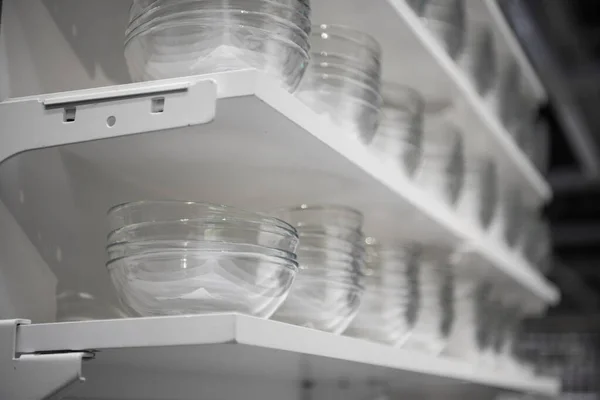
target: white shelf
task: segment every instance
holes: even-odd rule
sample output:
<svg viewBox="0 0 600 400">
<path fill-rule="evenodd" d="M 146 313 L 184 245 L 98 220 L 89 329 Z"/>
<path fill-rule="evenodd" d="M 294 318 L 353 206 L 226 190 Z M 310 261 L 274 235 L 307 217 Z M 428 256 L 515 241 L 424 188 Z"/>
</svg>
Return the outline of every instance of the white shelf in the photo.
<svg viewBox="0 0 600 400">
<path fill-rule="evenodd" d="M 350 381 L 380 380 L 389 382 L 392 388 L 417 395 L 422 395 L 442 385 L 446 394 L 456 390 L 465 391 L 479 386 L 551 396 L 559 394 L 559 384 L 556 380 L 536 378 L 468 364 L 463 361 L 425 355 L 365 341 L 272 321 L 234 314 L 164 317 L 27 325 L 19 326 L 16 352 L 23 354 L 39 352 L 54 352 L 92 350 L 96 353 L 94 359 L 89 362 L 92 366 L 98 364 L 115 368 L 124 367 L 123 374 L 129 374 L 137 370 L 154 371 L 177 371 L 189 374 L 208 372 L 215 374 L 225 372 L 231 377 L 247 375 L 264 375 L 275 379 L 329 381 L 344 379 Z"/>
<path fill-rule="evenodd" d="M 317 2 L 313 5 L 315 22 L 337 23 L 355 27 L 371 34 L 381 43 L 383 51 L 383 73 L 386 80 L 408 84 L 422 92 L 428 98 L 444 102 L 454 103 L 455 109 L 451 118 L 462 130 L 472 151 L 487 153 L 494 156 L 504 174 L 513 178 L 534 201 L 545 201 L 551 199 L 551 189 L 543 177 L 512 139 L 497 117 L 476 92 L 459 66 L 447 54 L 404 0 L 381 0 L 366 2 L 359 0 Z M 489 21 L 489 25 L 495 29 L 496 36 L 500 38 L 501 50 L 505 53 L 520 49 L 496 5 L 492 1 L 467 0 L 467 6 L 475 8 L 479 16 Z M 521 51 L 516 55 L 538 98 L 543 99 L 546 95 L 534 72 Z"/>
<path fill-rule="evenodd" d="M 462 72 L 440 47 L 410 8 L 401 0 L 327 0 L 313 3 L 313 22 L 339 23 L 367 31 L 379 40 L 383 49 L 383 73 L 385 79 L 409 84 L 436 101 L 451 102 L 456 106 L 453 118 L 467 136 L 467 143 L 471 151 L 491 154 L 497 162 L 501 172 L 519 186 L 532 203 L 541 203 L 551 198 L 551 191 L 548 184 L 511 139 L 496 117 L 483 103 Z M 6 68 L 0 70 L 0 91 L 3 82 L 7 82 L 3 95 L 11 97 L 125 83 L 130 82 L 123 56 L 122 43 L 130 2 L 118 0 L 93 1 L 86 5 L 43 4 L 36 2 L 20 2 L 16 0 L 4 0 L 2 32 L 6 49 L 0 41 L 0 59 L 5 58 Z M 545 97 L 543 88 L 493 0 L 467 0 L 467 6 L 489 21 L 489 25 L 495 29 L 502 53 L 517 59 L 527 80 L 541 99 Z"/>
<path fill-rule="evenodd" d="M 202 200 L 260 210 L 300 203 L 343 203 L 360 209 L 365 215 L 367 233 L 380 238 L 407 238 L 440 245 L 464 248 L 489 266 L 489 273 L 517 282 L 531 297 L 532 307 L 538 309 L 558 300 L 559 293 L 542 275 L 484 233 L 462 220 L 447 207 L 422 191 L 401 173 L 383 164 L 362 145 L 347 138 L 326 120 L 317 115 L 267 78 L 253 71 L 238 72 L 39 96 L 0 104 L 1 160 L 10 157 L 0 165 L 0 197 L 62 285 L 88 285 L 91 293 L 108 298 L 101 288 L 110 286 L 103 264 L 105 259 L 106 210 L 116 203 L 143 198 L 170 198 Z M 151 114 L 151 98 L 165 97 L 164 113 Z M 64 109 L 75 106 L 77 110 L 75 122 L 63 123 Z M 110 115 L 116 117 L 116 124 L 109 128 L 105 122 Z"/>
</svg>

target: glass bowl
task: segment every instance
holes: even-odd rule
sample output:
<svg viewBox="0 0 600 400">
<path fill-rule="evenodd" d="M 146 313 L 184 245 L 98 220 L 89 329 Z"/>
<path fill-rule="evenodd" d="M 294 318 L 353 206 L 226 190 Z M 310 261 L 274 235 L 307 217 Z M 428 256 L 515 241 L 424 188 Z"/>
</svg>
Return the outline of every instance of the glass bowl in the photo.
<svg viewBox="0 0 600 400">
<path fill-rule="evenodd" d="M 331 270 L 317 271 L 302 271 L 297 277 L 287 298 L 273 316 L 275 320 L 338 334 L 344 331 L 357 313 L 360 303 L 361 296 L 363 291 L 362 287 L 353 281 L 336 275 Z"/>
<path fill-rule="evenodd" d="M 370 141 L 377 128 L 381 103 L 380 89 L 381 85 L 381 50 L 377 41 L 367 34 L 347 27 L 323 24 L 313 27 L 310 38 L 311 54 L 311 61 L 304 77 L 296 93 L 297 97 L 316 112 L 325 115 L 351 137 L 366 143 Z"/>
<path fill-rule="evenodd" d="M 413 246 L 400 246 L 396 248 L 389 248 L 385 250 L 378 245 L 368 245 L 367 250 L 367 263 L 364 281 L 365 291 L 361 299 L 361 305 L 357 314 L 345 332 L 348 335 L 367 339 L 392 345 L 399 345 L 409 337 L 416 321 L 419 302 L 416 274 L 418 255 Z"/>
<path fill-rule="evenodd" d="M 361 72 L 370 77 L 379 85 L 381 81 L 381 56 L 382 52 L 379 43 L 371 36 L 361 31 L 344 26 L 327 24 L 321 24 L 312 26 L 310 42 L 311 44 L 311 55 L 321 56 L 320 60 L 325 60 L 334 65 L 342 65 Z"/>
<path fill-rule="evenodd" d="M 345 228 L 352 231 L 360 231 L 363 224 L 363 215 L 357 210 L 350 207 L 335 205 L 313 205 L 303 204 L 299 206 L 274 210 L 269 213 L 280 219 L 288 222 L 299 229 L 307 227 L 334 227 Z"/>
<path fill-rule="evenodd" d="M 206 221 L 193 219 L 180 221 L 163 221 L 139 223 L 126 226 L 111 232 L 108 236 L 108 243 L 151 241 L 163 240 L 197 242 L 252 244 L 285 251 L 291 253 L 295 252 L 298 242 L 298 236 L 295 230 L 291 230 L 281 227 L 256 224 L 244 220 Z"/>
<path fill-rule="evenodd" d="M 442 2 L 429 0 L 422 8 L 421 14 L 423 22 L 426 26 L 438 40 L 447 52 L 453 59 L 457 58 L 463 49 L 465 38 L 466 28 L 466 12 L 463 0 L 445 0 Z"/>
<path fill-rule="evenodd" d="M 464 146 L 461 132 L 454 127 L 446 124 L 435 129 L 424 129 L 422 159 L 414 175 L 417 185 L 442 202 L 452 205 L 456 204 L 463 187 L 465 162 L 464 157 Z"/>
<path fill-rule="evenodd" d="M 481 23 L 472 23 L 469 27 L 466 37 L 466 41 L 459 63 L 463 69 L 467 74 L 476 90 L 481 96 L 485 96 L 496 84 L 498 76 L 498 63 L 493 34 L 488 25 Z"/>
<path fill-rule="evenodd" d="M 444 350 L 453 326 L 455 317 L 454 300 L 454 277 L 451 271 L 446 251 L 433 248 L 423 248 L 419 256 L 416 276 L 414 277 L 417 287 L 416 293 L 418 306 L 416 319 L 411 333 L 402 344 L 408 348 L 435 354 L 439 354 Z"/>
<path fill-rule="evenodd" d="M 260 254 L 293 260 L 296 260 L 296 254 L 288 251 L 251 244 L 226 242 L 214 242 L 198 240 L 177 240 L 168 239 L 164 240 L 147 240 L 124 242 L 118 242 L 108 245 L 106 249 L 110 260 L 129 256 L 169 251 L 181 250 L 183 252 L 191 251 L 228 252 L 240 252 Z"/>
<path fill-rule="evenodd" d="M 133 80 L 140 81 L 254 68 L 274 77 L 290 92 L 296 89 L 309 62 L 308 44 L 303 47 L 293 40 L 292 29 L 282 30 L 287 34 L 277 34 L 276 24 L 258 27 L 242 23 L 220 21 L 221 20 L 187 20 L 166 22 L 140 30 L 134 35 L 129 37 L 125 45 L 125 58 Z"/>
<path fill-rule="evenodd" d="M 130 9 L 128 30 L 133 29 L 148 20 L 154 18 L 156 13 L 163 13 L 167 10 L 173 9 L 178 10 L 184 9 L 189 10 L 193 8 L 198 10 L 205 9 L 234 9 L 266 13 L 280 18 L 284 20 L 293 21 L 297 19 L 310 21 L 311 11 L 309 0 L 256 0 L 248 1 L 240 0 L 236 1 L 226 0 L 155 0 L 145 1 L 135 0 Z M 306 28 L 310 30 L 310 22 Z"/>
<path fill-rule="evenodd" d="M 296 231 L 293 226 L 282 220 L 259 213 L 239 209 L 230 206 L 199 202 L 166 200 L 142 200 L 117 205 L 108 210 L 108 219 L 111 230 L 115 230 L 128 225 L 149 222 L 172 221 L 182 221 L 193 220 L 206 222 L 210 221 L 217 222 L 249 223 L 258 225 L 262 228 L 273 227 L 283 228 L 289 231 Z"/>
<path fill-rule="evenodd" d="M 110 275 L 121 301 L 129 308 L 142 316 L 151 316 L 235 312 L 265 318 L 269 317 L 280 305 L 287 296 L 298 269 L 296 262 L 290 259 L 249 252 L 234 252 L 185 250 L 179 249 L 124 257 L 110 261 L 107 265 Z"/>
<path fill-rule="evenodd" d="M 274 38 L 286 39 L 307 51 L 309 50 L 309 37 L 306 31 L 290 21 L 276 17 L 270 14 L 261 12 L 250 12 L 232 9 L 196 9 L 192 8 L 188 10 L 183 9 L 172 12 L 159 13 L 146 21 L 134 27 L 130 27 L 125 37 L 126 44 L 138 35 L 150 30 L 165 27 L 192 25 L 222 25 L 233 26 L 240 25 L 262 31 L 269 31 Z M 178 42 L 169 36 L 157 36 L 156 47 L 161 44 L 167 49 L 166 45 L 181 44 L 187 44 L 195 38 L 190 32 L 182 30 Z M 177 46 L 172 48 L 173 52 L 178 50 Z"/>
<path fill-rule="evenodd" d="M 385 161 L 397 167 L 409 176 L 413 175 L 416 170 L 421 158 L 421 150 L 424 102 L 420 95 L 415 91 L 407 86 L 385 82 L 382 87 L 382 94 L 383 102 L 378 129 L 371 143 L 371 149 Z"/>
<path fill-rule="evenodd" d="M 353 79 L 342 76 L 329 75 L 318 70 L 309 69 L 295 93 L 296 97 L 318 114 L 325 116 L 350 138 L 356 139 L 365 144 L 370 143 L 377 129 L 379 122 L 381 99 L 375 91 L 369 86 L 364 85 Z"/>
<path fill-rule="evenodd" d="M 492 159 L 485 156 L 470 155 L 472 156 L 466 157 L 466 161 L 463 186 L 458 203 L 457 208 L 458 213 L 467 220 L 484 230 L 488 228 L 492 222 L 497 209 L 499 184 L 496 166 Z"/>
</svg>

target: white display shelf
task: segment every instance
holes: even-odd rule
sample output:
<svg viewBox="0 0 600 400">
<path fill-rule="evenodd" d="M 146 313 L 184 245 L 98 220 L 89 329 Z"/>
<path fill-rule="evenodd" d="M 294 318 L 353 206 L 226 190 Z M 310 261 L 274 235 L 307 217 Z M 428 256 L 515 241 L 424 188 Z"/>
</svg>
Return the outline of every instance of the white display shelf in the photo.
<svg viewBox="0 0 600 400">
<path fill-rule="evenodd" d="M 23 325 L 18 328 L 16 352 L 20 354 L 83 351 L 95 352 L 95 356 L 89 364 L 120 368 L 125 375 L 137 371 L 175 371 L 194 374 L 205 371 L 213 374 L 226 373 L 235 380 L 237 376 L 268 376 L 275 379 L 290 380 L 336 381 L 340 380 L 355 381 L 377 380 L 388 382 L 392 388 L 415 394 L 431 392 L 437 387 L 443 387 L 445 393 L 479 386 L 551 396 L 559 394 L 559 385 L 556 380 L 540 378 L 480 365 L 470 365 L 464 361 L 412 352 L 362 340 L 268 320 L 233 314 L 161 317 L 130 319 Z"/>
<path fill-rule="evenodd" d="M 314 113 L 271 80 L 254 71 L 237 72 L 113 87 L 19 99 L 0 104 L 1 159 L 9 158 L 0 165 L 0 197 L 56 276 L 64 283 L 99 285 L 110 285 L 103 265 L 105 258 L 106 210 L 114 204 L 142 198 L 178 198 L 222 203 L 258 210 L 303 203 L 343 203 L 360 209 L 365 214 L 365 232 L 381 239 L 409 239 L 464 250 L 481 261 L 498 278 L 516 281 L 531 298 L 532 307 L 539 309 L 558 300 L 558 291 L 540 273 L 485 233 L 460 218 L 448 207 L 414 185 L 402 172 L 384 164 L 361 144 L 348 138 L 327 120 Z M 164 98 L 164 112 L 151 113 L 152 99 Z M 65 113 L 75 107 L 76 121 L 64 123 Z M 115 125 L 107 126 L 109 117 L 115 117 Z"/>
<path fill-rule="evenodd" d="M 313 3 L 313 22 L 342 24 L 369 32 L 381 43 L 383 50 L 383 75 L 386 80 L 408 84 L 421 92 L 435 104 L 453 104 L 451 118 L 463 131 L 467 137 L 467 145 L 472 151 L 491 155 L 497 161 L 499 169 L 534 203 L 546 202 L 551 196 L 551 190 L 541 175 L 513 141 L 498 119 L 477 94 L 460 68 L 442 49 L 404 0 L 328 0 Z M 85 4 L 72 4 L 63 0 L 51 4 L 4 0 L 2 32 L 4 42 L 0 41 L 0 62 L 6 62 L 6 68 L 0 69 L 0 93 L 6 87 L 1 96 L 11 97 L 125 83 L 130 81 L 123 55 L 123 35 L 127 22 L 129 1 L 114 0 L 92 1 Z M 467 0 L 467 6 L 494 29 L 502 56 L 515 57 L 521 66 L 527 81 L 540 99 L 545 97 L 544 90 L 493 0 Z"/>
<path fill-rule="evenodd" d="M 335 23 L 355 27 L 371 34 L 381 43 L 383 51 L 383 75 L 386 80 L 408 84 L 423 93 L 428 100 L 454 105 L 449 118 L 466 133 L 468 146 L 474 151 L 491 154 L 497 159 L 502 170 L 514 178 L 514 182 L 539 200 L 550 200 L 551 189 L 540 173 L 516 144 L 493 111 L 477 93 L 460 67 L 444 50 L 404 0 L 381 0 L 366 2 L 359 0 L 344 1 L 342 5 L 340 1 L 329 1 L 315 2 L 313 15 L 316 22 Z M 520 65 L 528 82 L 538 99 L 545 99 L 545 92 L 536 75 L 494 1 L 467 0 L 467 9 L 494 29 L 498 50 L 502 57 L 514 57 Z"/>
</svg>

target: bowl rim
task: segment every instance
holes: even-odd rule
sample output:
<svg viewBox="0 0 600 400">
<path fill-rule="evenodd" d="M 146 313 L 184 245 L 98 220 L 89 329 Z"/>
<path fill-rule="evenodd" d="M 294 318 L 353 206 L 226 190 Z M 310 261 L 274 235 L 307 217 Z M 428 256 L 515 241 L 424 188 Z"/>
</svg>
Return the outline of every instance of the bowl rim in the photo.
<svg viewBox="0 0 600 400">
<path fill-rule="evenodd" d="M 269 216 L 271 213 L 288 212 L 317 211 L 328 211 L 341 212 L 351 214 L 355 217 L 360 220 L 360 226 L 362 226 L 364 221 L 364 215 L 357 209 L 350 206 L 343 205 L 339 204 L 329 203 L 316 204 L 312 203 L 303 203 L 298 205 L 286 207 L 276 208 L 269 211 Z"/>
<path fill-rule="evenodd" d="M 273 35 L 270 31 L 263 29 L 250 26 L 244 26 L 244 30 L 245 29 L 260 31 L 264 32 L 269 34 L 269 40 L 276 42 L 280 42 L 301 52 L 302 55 L 307 61 L 311 59 L 308 51 L 293 41 L 279 35 Z M 187 22 L 183 23 L 173 24 L 173 26 L 160 26 L 149 28 L 132 36 L 126 38 L 124 42 L 124 46 L 125 50 L 131 45 L 132 41 L 142 35 L 149 34 L 159 29 L 167 29 L 179 26 L 203 26 L 202 24 Z M 231 26 L 241 26 L 238 24 L 234 24 Z M 221 24 L 218 26 L 222 26 L 225 24 Z M 203 24 L 207 26 L 207 24 Z"/>
<path fill-rule="evenodd" d="M 107 253 L 116 249 L 124 248 L 128 246 L 138 246 L 142 247 L 141 251 L 145 254 L 163 251 L 180 250 L 185 251 L 189 250 L 208 251 L 220 251 L 224 253 L 233 252 L 245 252 L 270 255 L 291 260 L 296 260 L 296 253 L 276 248 L 247 243 L 238 243 L 222 241 L 217 241 L 211 242 L 199 240 L 191 240 L 150 240 L 124 241 L 111 243 L 106 246 Z M 204 244 L 207 246 L 181 247 L 160 247 L 160 246 L 179 242 L 192 242 L 197 245 Z M 144 250 L 144 245 L 153 246 L 158 246 L 156 249 L 149 248 Z"/>
<path fill-rule="evenodd" d="M 238 218 L 243 220 L 246 215 L 248 219 L 253 218 L 260 220 L 267 225 L 271 225 L 286 229 L 293 232 L 296 231 L 295 227 L 287 222 L 281 219 L 262 212 L 249 211 L 229 205 L 206 202 L 179 200 L 166 200 L 139 200 L 121 203 L 114 205 L 107 210 L 107 216 L 114 215 L 115 212 L 125 210 L 129 208 L 145 206 L 154 206 L 179 205 L 200 206 L 210 208 L 214 208 L 214 216 L 221 212 L 225 213 L 232 212 L 242 216 Z M 143 221 L 146 222 L 158 222 L 156 221 Z M 166 220 L 170 222 L 175 220 Z M 229 218 L 235 218 L 230 216 Z"/>
<path fill-rule="evenodd" d="M 197 0 L 179 0 L 179 2 L 166 5 L 156 4 L 166 2 L 166 0 L 156 0 L 145 7 L 142 7 L 137 14 L 132 15 L 132 10 L 135 5 L 136 1 L 134 0 L 129 9 L 129 18 L 128 25 L 130 25 L 145 14 L 152 13 L 154 9 L 158 9 L 164 7 L 168 7 L 176 4 L 191 3 L 197 2 Z M 294 11 L 300 15 L 304 15 L 304 11 L 307 11 L 307 19 L 308 21 L 311 11 L 310 4 L 303 0 L 296 0 L 297 7 L 290 5 L 281 3 L 276 0 L 257 0 L 263 3 L 267 3 L 271 4 L 275 7 L 280 7 Z"/>
<path fill-rule="evenodd" d="M 142 261 L 148 258 L 150 262 L 153 258 L 172 256 L 167 258 L 174 260 L 179 259 L 181 260 L 182 256 L 216 254 L 228 254 L 240 257 L 263 259 L 274 264 L 290 269 L 294 272 L 298 272 L 299 267 L 297 261 L 281 257 L 249 252 L 241 252 L 221 251 L 193 250 L 175 249 L 173 250 L 166 250 L 150 253 L 129 255 L 115 258 L 106 262 L 106 268 L 110 271 L 111 269 L 119 267 L 118 263 L 129 261 Z"/>
<path fill-rule="evenodd" d="M 311 37 L 324 34 L 331 35 L 349 40 L 371 51 L 379 61 L 381 59 L 382 51 L 380 43 L 371 35 L 361 30 L 342 24 L 317 23 L 312 25 L 311 33 Z"/>
<path fill-rule="evenodd" d="M 194 226 L 203 227 L 206 229 L 225 228 L 240 231 L 272 234 L 293 239 L 295 238 L 296 242 L 300 239 L 296 228 L 290 229 L 284 226 L 272 225 L 266 224 L 263 228 L 261 222 L 231 217 L 227 221 L 219 220 L 213 220 L 209 218 L 196 218 L 161 221 L 154 221 L 140 222 L 126 225 L 116 229 L 111 230 L 107 235 L 106 239 L 109 244 L 114 240 L 114 237 L 124 232 L 133 231 L 147 227 L 158 227 L 170 225 L 175 226 Z M 254 229 L 250 225 L 253 224 L 262 227 Z M 230 225 L 228 222 L 232 222 Z"/>
<path fill-rule="evenodd" d="M 233 14 L 244 10 L 237 10 L 203 9 L 205 10 L 190 12 L 181 12 L 170 15 L 158 17 L 144 22 L 140 24 L 132 29 L 128 27 L 125 33 L 124 43 L 126 44 L 134 38 L 141 35 L 165 26 L 171 28 L 178 26 L 200 26 L 211 25 L 205 21 L 194 21 L 194 16 L 202 16 L 217 15 L 227 13 Z M 271 18 L 274 24 L 278 24 L 285 28 L 289 28 L 296 35 L 305 42 L 308 49 L 309 45 L 309 37 L 305 30 L 300 26 L 294 23 L 281 18 L 276 18 L 268 13 L 258 12 L 249 12 L 242 15 L 267 16 Z M 243 25 L 249 28 L 261 29 L 252 25 Z M 229 22 L 230 25 L 238 26 L 243 24 Z M 227 25 L 226 21 L 221 21 L 220 25 Z M 188 19 L 177 19 L 184 16 Z M 271 32 L 263 29 L 263 31 Z"/>
</svg>

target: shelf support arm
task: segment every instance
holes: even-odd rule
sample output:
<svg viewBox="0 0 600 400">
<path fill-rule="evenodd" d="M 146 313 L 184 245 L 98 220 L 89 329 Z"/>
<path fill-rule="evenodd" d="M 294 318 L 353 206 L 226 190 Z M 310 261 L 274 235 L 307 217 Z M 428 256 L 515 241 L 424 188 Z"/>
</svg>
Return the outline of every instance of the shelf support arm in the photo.
<svg viewBox="0 0 600 400">
<path fill-rule="evenodd" d="M 52 354 L 24 354 L 20 355 L 16 353 L 16 343 L 18 339 L 18 333 L 19 325 L 31 324 L 29 320 L 0 320 L 0 398 L 15 400 L 37 400 L 53 398 L 75 383 L 84 381 L 82 374 L 82 362 L 87 353 L 83 352 L 75 352 Z"/>
</svg>

